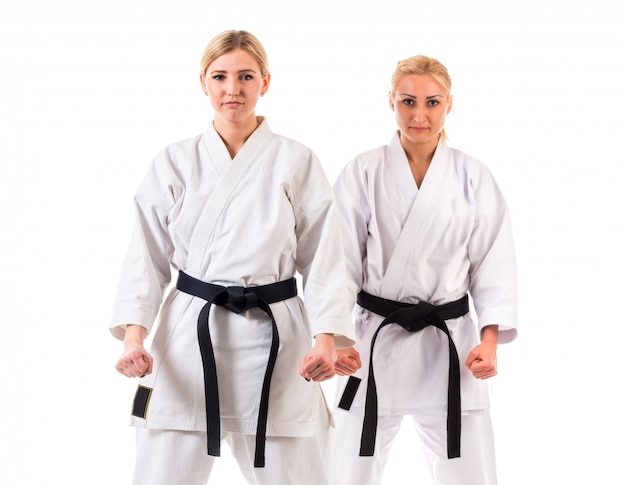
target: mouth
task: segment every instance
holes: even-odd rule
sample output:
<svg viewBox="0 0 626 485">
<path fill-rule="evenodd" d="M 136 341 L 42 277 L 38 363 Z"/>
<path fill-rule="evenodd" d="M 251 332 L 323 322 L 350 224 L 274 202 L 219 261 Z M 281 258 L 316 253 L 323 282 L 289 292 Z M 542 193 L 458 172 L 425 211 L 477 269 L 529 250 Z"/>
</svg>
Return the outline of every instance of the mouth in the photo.
<svg viewBox="0 0 626 485">
<path fill-rule="evenodd" d="M 223 106 L 230 107 L 237 107 L 243 105 L 243 103 L 241 102 L 233 101 L 230 101 L 222 103 Z"/>
</svg>

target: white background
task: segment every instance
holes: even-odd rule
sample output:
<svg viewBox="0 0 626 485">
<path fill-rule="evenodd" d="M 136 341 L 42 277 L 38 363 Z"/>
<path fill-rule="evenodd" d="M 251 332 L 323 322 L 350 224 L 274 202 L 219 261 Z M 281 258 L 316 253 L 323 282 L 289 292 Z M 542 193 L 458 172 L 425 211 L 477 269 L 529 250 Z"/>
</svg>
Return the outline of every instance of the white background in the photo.
<svg viewBox="0 0 626 485">
<path fill-rule="evenodd" d="M 108 326 L 118 274 L 130 233 L 132 195 L 152 158 L 165 144 L 205 131 L 213 117 L 198 84 L 198 68 L 202 50 L 211 37 L 227 28 L 248 29 L 260 38 L 269 53 L 272 84 L 256 111 L 267 116 L 274 131 L 304 142 L 317 152 L 332 182 L 348 158 L 388 141 L 396 125 L 386 102 L 390 76 L 398 60 L 418 53 L 434 56 L 446 64 L 453 78 L 454 107 L 446 126 L 452 144 L 486 162 L 510 201 L 520 267 L 520 339 L 500 349 L 500 374 L 492 382 L 500 482 L 505 485 L 590 483 L 604 485 L 625 484 L 623 340 L 626 336 L 624 235 L 625 179 L 626 15 L 617 0 L 436 1 L 296 0 L 274 1 L 112 0 L 2 0 L 0 14 L 0 484 L 128 484 L 134 456 L 133 430 L 126 425 L 135 384 L 113 370 L 122 345 L 108 334 Z M 424 466 L 418 441 L 408 427 L 397 442 L 385 484 L 417 483 Z M 244 483 L 225 449 L 210 483 Z"/>
</svg>

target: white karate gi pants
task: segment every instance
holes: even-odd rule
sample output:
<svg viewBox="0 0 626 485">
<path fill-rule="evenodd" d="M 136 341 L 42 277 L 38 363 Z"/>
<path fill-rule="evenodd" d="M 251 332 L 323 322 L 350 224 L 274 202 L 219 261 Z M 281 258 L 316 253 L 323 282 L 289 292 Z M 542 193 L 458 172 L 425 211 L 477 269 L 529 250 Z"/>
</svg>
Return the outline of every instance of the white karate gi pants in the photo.
<svg viewBox="0 0 626 485">
<path fill-rule="evenodd" d="M 435 485 L 497 485 L 493 431 L 489 410 L 475 412 L 462 415 L 461 450 L 461 458 L 447 459 L 447 441 L 446 424 L 447 416 L 443 414 L 429 414 L 412 416 L 416 430 L 420 438 L 433 481 Z M 335 428 L 331 430 L 331 443 L 329 469 L 329 485 L 380 485 L 393 442 L 400 429 L 404 416 L 378 416 L 378 422 L 374 457 L 360 457 L 359 452 L 363 421 L 363 414 L 338 410 L 334 415 Z M 405 484 L 413 483 L 408 479 Z"/>
<path fill-rule="evenodd" d="M 265 468 L 254 468 L 255 436 L 226 432 L 222 433 L 222 441 L 226 441 L 240 468 L 241 472 L 249 484 L 260 485 L 328 485 L 329 418 L 325 407 L 320 412 L 319 424 L 313 437 L 266 437 Z M 205 432 L 149 429 L 138 428 L 136 458 L 133 485 L 205 485 L 210 482 L 209 478 L 214 462 L 218 458 L 207 455 L 207 440 Z M 222 446 L 222 453 L 228 452 L 228 448 Z"/>
</svg>

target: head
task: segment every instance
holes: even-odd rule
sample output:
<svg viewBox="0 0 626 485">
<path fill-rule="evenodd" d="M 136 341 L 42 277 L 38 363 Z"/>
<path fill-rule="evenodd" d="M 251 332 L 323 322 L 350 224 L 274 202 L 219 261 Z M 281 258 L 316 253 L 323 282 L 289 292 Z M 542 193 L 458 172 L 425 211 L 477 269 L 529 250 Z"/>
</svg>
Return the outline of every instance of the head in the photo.
<svg viewBox="0 0 626 485">
<path fill-rule="evenodd" d="M 202 56 L 201 63 L 201 75 L 206 74 L 208 67 L 214 60 L 223 55 L 236 49 L 241 49 L 249 53 L 257 61 L 262 76 L 268 75 L 268 61 L 266 51 L 258 39 L 249 32 L 241 30 L 230 30 L 222 33 L 213 38 L 206 47 Z"/>
<path fill-rule="evenodd" d="M 202 57 L 200 78 L 202 89 L 210 99 L 216 115 L 214 123 L 235 123 L 244 130 L 256 125 L 255 108 L 260 96 L 264 95 L 269 86 L 270 75 L 268 71 L 267 54 L 258 39 L 248 32 L 231 30 L 221 33 L 209 42 Z"/>
<path fill-rule="evenodd" d="M 449 112 L 452 106 L 451 83 L 451 79 L 446 67 L 436 59 L 421 55 L 418 55 L 399 61 L 391 79 L 391 90 L 389 94 L 390 103 L 393 109 L 398 95 L 401 94 L 398 90 L 401 85 L 405 84 L 408 79 L 412 79 L 433 81 L 439 94 L 443 95 L 444 99 L 439 99 L 445 103 L 445 109 L 444 118 Z M 441 136 L 446 137 L 445 131 L 442 127 L 441 132 Z"/>
</svg>

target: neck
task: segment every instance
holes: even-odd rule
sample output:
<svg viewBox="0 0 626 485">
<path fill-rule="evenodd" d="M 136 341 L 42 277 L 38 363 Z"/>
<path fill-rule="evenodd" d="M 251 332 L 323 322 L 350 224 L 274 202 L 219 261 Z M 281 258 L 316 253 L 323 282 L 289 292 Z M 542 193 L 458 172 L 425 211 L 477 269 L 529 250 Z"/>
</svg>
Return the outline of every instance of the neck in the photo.
<svg viewBox="0 0 626 485">
<path fill-rule="evenodd" d="M 426 143 L 413 143 L 401 135 L 400 138 L 401 144 L 406 154 L 408 159 L 414 162 L 428 165 L 432 159 L 437 147 L 439 140 L 439 138 L 430 141 Z"/>
<path fill-rule="evenodd" d="M 413 176 L 415 182 L 418 188 L 420 188 L 425 177 L 437 147 L 438 139 L 424 143 L 414 144 L 402 136 L 401 137 L 401 142 L 409 163 L 409 167 Z"/>
<path fill-rule="evenodd" d="M 231 122 L 218 118 L 214 119 L 213 126 L 223 141 L 231 157 L 234 158 L 250 136 L 256 129 L 263 119 L 253 115 L 244 120 L 236 122 Z"/>
</svg>

